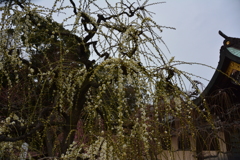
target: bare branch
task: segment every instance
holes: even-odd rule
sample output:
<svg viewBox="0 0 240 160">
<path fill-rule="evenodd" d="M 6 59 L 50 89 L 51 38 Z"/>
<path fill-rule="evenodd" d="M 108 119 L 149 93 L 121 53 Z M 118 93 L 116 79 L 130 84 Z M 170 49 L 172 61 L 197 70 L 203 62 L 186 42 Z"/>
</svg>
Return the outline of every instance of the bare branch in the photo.
<svg viewBox="0 0 240 160">
<path fill-rule="evenodd" d="M 121 13 L 116 15 L 112 15 L 106 18 L 103 19 L 108 20 L 112 18 L 121 16 L 121 15 L 125 14 L 129 17 L 133 17 L 138 10 L 144 10 L 144 7 L 137 7 L 137 8 L 133 10 L 132 7 L 133 9 L 133 3 L 129 6 L 128 6 L 125 4 L 123 5 L 127 6 L 128 10 L 129 8 L 129 13 L 125 12 L 125 11 Z"/>
<path fill-rule="evenodd" d="M 123 5 L 127 6 L 127 7 L 129 11 L 129 13 L 124 11 L 121 13 L 114 15 L 108 16 L 110 17 L 105 18 L 104 15 L 99 14 L 97 15 L 98 17 L 97 22 L 96 24 L 90 20 L 86 13 L 82 13 L 82 17 L 84 18 L 82 21 L 82 22 L 84 26 L 85 31 L 89 32 L 88 33 L 88 35 L 84 38 L 84 42 L 86 42 L 92 38 L 95 34 L 97 30 L 97 28 L 101 22 L 102 21 L 106 22 L 106 20 L 109 20 L 115 17 L 118 17 L 124 14 L 125 14 L 129 17 L 130 17 L 134 16 L 137 11 L 140 10 L 144 10 L 144 7 L 138 7 L 135 9 L 133 9 L 133 4 L 135 3 L 133 3 L 129 6 L 128 6 L 125 4 Z M 93 27 L 92 31 L 91 29 L 90 31 L 87 27 L 87 24 L 91 24 Z M 96 25 L 97 23 L 97 27 Z M 120 31 L 119 29 L 118 31 Z"/>
<path fill-rule="evenodd" d="M 105 60 L 109 57 L 109 53 L 106 52 L 102 54 L 99 53 L 96 47 L 97 42 L 96 40 L 94 44 L 93 42 L 93 46 L 94 50 L 99 57 L 106 57 L 104 58 Z"/>
<path fill-rule="evenodd" d="M 73 11 L 76 16 L 77 14 L 77 12 L 75 2 L 74 4 L 73 0 L 70 0 L 70 1 L 73 6 Z"/>
</svg>

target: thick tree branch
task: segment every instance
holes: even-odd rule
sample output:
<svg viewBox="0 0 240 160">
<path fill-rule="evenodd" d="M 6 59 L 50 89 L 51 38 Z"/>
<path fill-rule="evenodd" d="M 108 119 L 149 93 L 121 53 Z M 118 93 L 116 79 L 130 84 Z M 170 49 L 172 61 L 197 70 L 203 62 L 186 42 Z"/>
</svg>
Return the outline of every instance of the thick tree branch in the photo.
<svg viewBox="0 0 240 160">
<path fill-rule="evenodd" d="M 73 0 L 70 0 L 71 3 L 73 7 L 73 11 L 75 15 L 77 15 L 77 11 L 75 3 L 74 4 Z"/>
<path fill-rule="evenodd" d="M 95 34 L 97 30 L 97 28 L 101 22 L 102 21 L 106 22 L 106 20 L 109 20 L 115 17 L 118 17 L 124 14 L 125 14 L 129 17 L 130 17 L 134 16 L 137 11 L 140 10 L 144 10 L 144 7 L 138 7 L 135 9 L 133 8 L 133 4 L 135 3 L 133 3 L 129 6 L 128 7 L 125 3 L 124 5 L 128 8 L 129 12 L 129 13 L 124 11 L 120 13 L 115 15 L 111 15 L 111 16 L 105 18 L 103 15 L 99 14 L 97 15 L 98 17 L 97 22 L 96 24 L 90 20 L 86 13 L 82 13 L 82 17 L 84 18 L 82 21 L 82 22 L 84 26 L 85 31 L 89 32 L 88 33 L 88 35 L 84 38 L 84 42 L 86 42 L 92 38 Z M 93 27 L 92 31 L 91 29 L 90 31 L 87 27 L 87 24 L 91 24 Z M 97 23 L 97 27 L 96 25 Z"/>
<path fill-rule="evenodd" d="M 24 9 L 24 5 L 23 7 L 22 2 L 21 4 L 18 0 L 14 0 L 17 5 L 18 5 L 23 9 Z"/>
<path fill-rule="evenodd" d="M 105 60 L 109 57 L 109 53 L 106 52 L 102 54 L 99 53 L 96 47 L 97 42 L 96 40 L 93 44 L 93 46 L 94 50 L 99 57 L 106 57 L 104 58 Z"/>
<path fill-rule="evenodd" d="M 129 17 L 133 17 L 138 10 L 144 10 L 144 7 L 138 7 L 135 9 L 133 9 L 133 4 L 135 3 L 133 3 L 129 6 L 127 6 L 127 5 L 123 3 L 123 5 L 124 5 L 129 9 L 129 13 L 124 11 L 124 12 L 114 15 L 112 15 L 108 17 L 104 18 L 104 20 L 108 20 L 112 18 L 121 16 L 121 15 L 125 14 Z"/>
</svg>

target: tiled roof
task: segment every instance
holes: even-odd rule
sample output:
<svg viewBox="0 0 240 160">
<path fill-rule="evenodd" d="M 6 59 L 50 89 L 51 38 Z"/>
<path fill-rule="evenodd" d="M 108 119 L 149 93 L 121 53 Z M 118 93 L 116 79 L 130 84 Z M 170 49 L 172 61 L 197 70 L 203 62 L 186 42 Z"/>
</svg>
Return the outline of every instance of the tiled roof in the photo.
<svg viewBox="0 0 240 160">
<path fill-rule="evenodd" d="M 227 47 L 227 50 L 233 54 L 234 55 L 238 57 L 240 57 L 240 49 L 237 49 L 233 47 Z"/>
</svg>

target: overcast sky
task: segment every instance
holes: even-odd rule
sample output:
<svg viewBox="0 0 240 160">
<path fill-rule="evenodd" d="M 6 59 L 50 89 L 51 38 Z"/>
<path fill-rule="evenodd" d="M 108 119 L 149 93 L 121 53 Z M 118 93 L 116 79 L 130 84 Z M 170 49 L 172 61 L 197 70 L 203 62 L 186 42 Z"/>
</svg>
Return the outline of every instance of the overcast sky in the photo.
<svg viewBox="0 0 240 160">
<path fill-rule="evenodd" d="M 166 3 L 158 5 L 153 7 L 153 11 L 157 14 L 154 18 L 160 25 L 176 27 L 176 30 L 163 30 L 162 36 L 164 40 L 168 46 L 171 52 L 171 56 L 175 56 L 175 59 L 184 61 L 193 62 L 203 63 L 211 66 L 215 68 L 217 67 L 219 59 L 219 51 L 224 39 L 218 34 L 219 29 L 224 33 L 229 36 L 236 37 L 240 38 L 240 0 L 183 0 L 179 1 L 175 0 L 166 0 Z M 201 76 L 210 80 L 212 77 L 215 71 L 209 68 L 195 65 L 183 65 L 179 67 L 184 70 L 195 74 Z M 202 80 L 205 86 L 209 83 L 206 81 Z"/>
</svg>

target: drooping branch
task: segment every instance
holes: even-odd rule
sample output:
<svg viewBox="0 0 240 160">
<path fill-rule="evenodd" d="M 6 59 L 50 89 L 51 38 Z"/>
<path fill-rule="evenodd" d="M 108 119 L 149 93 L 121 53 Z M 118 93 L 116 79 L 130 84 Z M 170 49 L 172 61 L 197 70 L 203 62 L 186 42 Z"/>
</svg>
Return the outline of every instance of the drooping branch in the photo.
<svg viewBox="0 0 240 160">
<path fill-rule="evenodd" d="M 128 7 L 125 3 L 124 5 L 128 8 L 129 12 L 124 11 L 118 14 L 109 16 L 110 17 L 104 17 L 104 15 L 100 14 L 96 15 L 98 16 L 98 18 L 96 22 L 93 22 L 87 14 L 83 12 L 81 14 L 82 19 L 82 23 L 84 27 L 84 30 L 89 33 L 88 34 L 84 39 L 84 42 L 88 42 L 94 36 L 97 31 L 98 27 L 102 21 L 106 22 L 106 21 L 116 17 L 118 17 L 124 14 L 125 14 L 129 17 L 133 17 L 138 10 L 144 10 L 144 7 L 138 7 L 135 9 L 133 8 L 133 4 L 135 3 L 133 3 L 129 6 Z M 93 29 L 90 30 L 87 26 L 87 24 L 89 24 L 93 26 Z M 73 3 L 74 11 L 75 13 L 76 9 L 75 4 Z M 115 28 L 111 26 L 110 28 Z"/>
<path fill-rule="evenodd" d="M 81 42 L 89 45 L 87 42 L 94 37 L 94 36 L 97 31 L 98 27 L 102 21 L 106 22 L 106 21 L 111 19 L 115 17 L 118 17 L 124 14 L 130 17 L 134 16 L 137 11 L 140 10 L 144 10 L 144 7 L 138 7 L 134 9 L 133 4 L 135 3 L 132 3 L 129 7 L 128 5 L 123 3 L 124 7 L 125 5 L 127 10 L 128 8 L 128 12 L 124 11 L 118 14 L 109 16 L 110 17 L 104 17 L 104 15 L 100 14 L 96 15 L 98 16 L 98 18 L 96 22 L 93 22 L 89 15 L 87 13 L 83 12 L 81 12 L 82 21 L 81 19 L 81 21 L 83 25 L 85 31 L 88 33 Z M 98 42 L 94 42 L 93 45 L 94 50 L 99 57 L 105 57 L 106 60 L 109 56 L 109 53 L 106 52 L 102 54 L 99 53 L 96 47 L 96 43 Z M 120 28 L 116 27 L 117 26 L 106 25 L 107 28 L 112 28 L 117 30 L 122 33 L 126 31 L 127 30 L 126 26 L 125 28 L 121 26 Z M 137 41 L 135 38 L 134 41 L 136 44 L 134 48 L 132 49 L 131 53 L 125 53 L 127 56 L 127 54 L 131 57 L 137 50 L 138 46 Z M 70 0 L 71 3 L 73 7 L 73 11 L 75 15 L 77 15 L 77 11 L 75 3 L 74 4 L 73 0 Z M 144 32 L 140 31 L 138 34 L 137 32 L 137 36 L 138 36 Z M 94 26 L 93 27 L 92 29 L 89 29 L 88 25 Z M 136 35 L 132 35 L 132 36 L 136 36 Z"/>
<path fill-rule="evenodd" d="M 133 41 L 135 44 L 135 45 L 132 49 L 132 50 L 126 53 L 122 53 L 124 52 L 120 53 L 122 54 L 129 57 L 130 58 L 135 54 L 138 49 L 139 45 L 138 41 L 138 37 L 144 32 L 142 31 L 137 31 L 131 34 L 128 35 L 131 36 L 133 40 Z"/>
<path fill-rule="evenodd" d="M 98 18 L 96 22 L 93 22 L 91 18 L 87 13 L 81 12 L 82 22 L 85 31 L 88 33 L 83 39 L 73 34 L 62 27 L 61 28 L 60 35 L 74 37 L 80 45 L 79 47 L 81 51 L 81 54 L 80 52 L 78 53 L 80 57 L 83 57 L 83 51 L 85 54 L 85 50 L 88 50 L 90 43 L 87 42 L 94 36 L 97 31 L 98 27 L 102 21 L 106 22 L 106 20 L 109 20 L 115 17 L 118 17 L 124 14 L 130 17 L 134 16 L 137 11 L 140 10 L 144 10 L 144 7 L 140 7 L 134 8 L 133 5 L 134 3 L 128 6 L 128 5 L 123 3 L 124 6 L 126 6 L 126 9 L 124 9 L 124 11 L 120 13 L 115 15 L 111 15 L 111 16 L 105 18 L 104 15 L 98 14 Z M 94 50 L 99 57 L 105 57 L 106 60 L 109 56 L 110 55 L 106 52 L 102 54 L 99 53 L 96 47 L 96 43 L 94 41 L 93 46 Z M 95 62 L 89 61 L 87 57 L 85 57 L 80 61 L 88 68 L 92 67 L 92 65 Z M 131 53 L 124 53 L 130 56 L 134 54 L 137 50 L 138 46 L 136 40 L 133 40 L 136 44 L 134 48 L 132 49 Z M 30 19 L 33 24 L 37 26 L 38 23 L 34 17 L 35 13 L 33 16 L 33 14 L 29 13 Z M 123 33 L 128 29 L 126 28 L 124 29 L 120 29 L 110 25 L 105 27 L 109 28 L 113 28 Z M 75 15 L 77 15 L 77 11 L 76 6 L 73 0 L 70 0 L 71 3 L 73 7 L 73 11 Z M 15 0 L 15 3 L 21 7 L 23 10 L 24 8 L 23 4 L 19 1 L 19 0 Z M 59 36 L 59 33 L 53 33 L 52 31 L 48 31 L 48 34 L 51 35 Z M 92 29 L 88 29 L 88 25 L 92 25 L 93 27 Z M 138 34 L 139 36 L 142 32 Z M 129 11 L 125 11 L 127 9 Z"/>
<path fill-rule="evenodd" d="M 2 141 L 9 142 L 14 142 L 25 139 L 26 138 L 34 134 L 38 131 L 41 131 L 46 125 L 46 124 L 41 123 L 43 122 L 39 122 L 36 124 L 34 124 L 29 127 L 32 129 L 28 129 L 31 131 L 28 131 L 24 134 L 20 136 L 16 137 L 9 137 L 3 134 L 0 135 L 0 142 L 4 142 Z M 61 125 L 64 123 L 55 122 L 51 122 L 47 124 L 49 126 Z M 26 127 L 23 127 L 19 128 L 19 132 L 20 131 L 26 130 Z M 16 126 L 18 125 L 14 126 L 14 128 L 19 127 L 21 126 Z"/>
<path fill-rule="evenodd" d="M 46 125 L 52 126 L 57 125 L 61 125 L 64 123 L 60 122 L 56 122 L 53 120 L 49 120 L 51 121 L 46 124 L 42 123 L 41 120 L 46 118 L 46 113 L 48 117 L 49 116 L 51 111 L 54 109 L 51 107 L 46 107 L 41 110 L 38 117 L 39 120 L 35 123 L 28 126 L 21 126 L 19 123 L 15 123 L 14 125 L 8 125 L 8 129 L 9 128 L 12 130 L 16 130 L 16 134 L 17 133 L 25 132 L 25 134 L 15 137 L 9 137 L 3 134 L 0 135 L 0 142 L 4 141 L 13 142 L 17 141 L 22 140 L 30 136 L 38 131 L 42 130 Z"/>
<path fill-rule="evenodd" d="M 0 142 L 4 141 L 7 142 L 15 142 L 21 140 L 22 140 L 28 137 L 40 130 L 43 129 L 44 125 L 42 123 L 38 123 L 37 125 L 28 132 L 26 134 L 16 137 L 9 137 L 5 135 L 0 135 Z"/>
<path fill-rule="evenodd" d="M 137 7 L 136 9 L 132 9 L 133 3 L 129 6 L 128 6 L 125 4 L 123 5 L 127 6 L 128 10 L 129 8 L 129 13 L 128 13 L 124 11 L 118 14 L 109 16 L 110 17 L 104 17 L 103 15 L 99 14 L 98 13 L 98 17 L 97 24 L 100 24 L 102 20 L 103 21 L 106 22 L 106 21 L 116 17 L 118 17 L 124 14 L 125 14 L 129 17 L 130 17 L 134 16 L 137 11 L 140 10 L 144 10 L 144 7 Z"/>
</svg>

